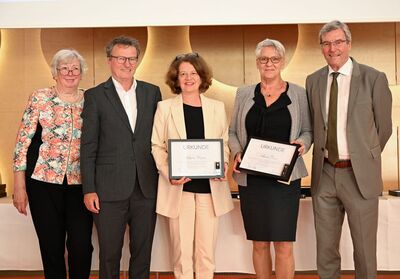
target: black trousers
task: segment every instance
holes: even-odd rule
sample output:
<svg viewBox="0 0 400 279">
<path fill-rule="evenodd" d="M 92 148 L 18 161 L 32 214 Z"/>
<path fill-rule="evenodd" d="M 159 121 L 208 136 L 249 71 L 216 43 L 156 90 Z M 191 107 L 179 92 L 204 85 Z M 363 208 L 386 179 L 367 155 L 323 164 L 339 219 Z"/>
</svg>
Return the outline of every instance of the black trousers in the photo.
<svg viewBox="0 0 400 279">
<path fill-rule="evenodd" d="M 64 255 L 66 246 L 68 253 L 68 271 L 70 279 L 88 279 L 90 275 L 92 253 L 93 249 L 91 241 L 92 228 L 93 224 L 91 213 L 84 207 L 82 189 L 82 185 L 67 185 L 65 178 L 63 185 L 54 184 L 43 182 L 28 178 L 26 182 L 27 191 L 31 213 L 36 232 L 38 237 L 44 272 L 46 279 L 62 279 L 67 278 L 66 273 L 66 265 Z"/>
<path fill-rule="evenodd" d="M 94 221 L 96 225 L 99 240 L 100 264 L 100 272 L 99 270 L 100 279 L 120 279 L 120 262 L 126 227 L 129 224 L 129 235 L 130 241 L 129 246 L 131 255 L 129 265 L 129 279 L 148 279 L 150 276 L 150 265 L 152 245 L 156 221 L 155 204 L 155 199 L 149 199 L 145 198 L 137 181 L 132 194 L 127 200 L 107 202 L 100 200 L 100 210 L 99 214 L 94 214 Z"/>
</svg>

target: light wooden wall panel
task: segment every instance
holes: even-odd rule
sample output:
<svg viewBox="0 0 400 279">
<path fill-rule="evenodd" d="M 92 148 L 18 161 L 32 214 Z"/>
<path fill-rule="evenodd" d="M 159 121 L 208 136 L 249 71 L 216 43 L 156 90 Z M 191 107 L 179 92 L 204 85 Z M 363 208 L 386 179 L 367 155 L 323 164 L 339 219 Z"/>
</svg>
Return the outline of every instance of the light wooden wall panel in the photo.
<svg viewBox="0 0 400 279">
<path fill-rule="evenodd" d="M 87 89 L 91 87 L 95 84 L 94 81 L 93 36 L 93 28 L 58 28 L 56 29 L 41 29 L 41 46 L 43 54 L 49 66 L 54 55 L 59 49 L 71 48 L 75 49 L 83 56 L 87 63 L 88 67 L 87 73 L 83 77 L 79 87 Z"/>
<path fill-rule="evenodd" d="M 2 178 L 2 182 L 7 184 L 8 191 L 10 192 L 12 180 L 12 154 L 17 130 L 21 117 L 29 96 L 34 88 L 38 88 L 52 84 L 52 78 L 41 49 L 40 40 L 40 29 L 4 29 L 0 31 L 2 40 L 0 51 L 0 120 L 0 170 Z"/>
<path fill-rule="evenodd" d="M 299 24 L 298 27 L 298 39 L 297 43 L 292 59 L 288 62 L 286 67 L 283 72 L 284 79 L 291 81 L 300 85 L 304 87 L 306 76 L 323 66 L 327 64 L 326 63 L 321 53 L 319 44 L 318 43 L 318 33 L 321 26 L 317 25 L 309 24 Z"/>
<path fill-rule="evenodd" d="M 398 164 L 398 156 L 400 153 L 397 146 L 398 138 L 397 130 L 399 129 L 400 125 L 400 85 L 394 85 L 390 86 L 392 93 L 393 103 L 392 108 L 392 112 L 393 132 L 391 137 L 388 142 L 382 155 L 382 170 L 385 189 L 393 189 L 399 186 L 398 168 L 400 167 Z"/>
<path fill-rule="evenodd" d="M 396 54 L 396 84 L 400 84 L 400 22 L 396 22 L 395 29 L 395 36 Z"/>
<path fill-rule="evenodd" d="M 148 33 L 147 50 L 143 57 L 140 65 L 137 71 L 137 78 L 151 82 L 160 86 L 163 98 L 167 98 L 173 96 L 169 88 L 165 83 L 165 75 L 170 64 L 177 54 L 179 54 L 191 52 L 189 37 L 189 27 L 182 26 L 184 27 L 148 27 Z"/>
<path fill-rule="evenodd" d="M 244 84 L 244 68 L 243 39 L 243 26 L 198 26 L 194 27 L 190 27 L 190 41 L 192 50 L 201 54 L 211 67 L 213 71 L 214 78 L 225 84 L 237 87 Z"/>
<path fill-rule="evenodd" d="M 386 73 L 390 85 L 396 84 L 396 36 L 395 23 L 376 23 L 364 24 L 358 23 L 360 24 L 349 24 L 349 27 L 352 33 L 353 40 L 352 45 L 351 55 L 360 63 L 366 64 L 379 70 Z"/>
</svg>

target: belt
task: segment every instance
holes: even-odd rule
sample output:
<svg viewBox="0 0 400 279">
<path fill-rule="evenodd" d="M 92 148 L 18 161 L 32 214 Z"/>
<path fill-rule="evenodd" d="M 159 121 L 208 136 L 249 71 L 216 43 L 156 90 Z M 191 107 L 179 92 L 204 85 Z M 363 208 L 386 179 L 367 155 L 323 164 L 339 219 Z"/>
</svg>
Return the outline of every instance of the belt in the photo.
<svg viewBox="0 0 400 279">
<path fill-rule="evenodd" d="M 332 164 L 327 160 L 329 159 L 325 158 L 324 161 L 328 163 L 335 168 L 348 168 L 352 167 L 351 160 L 341 160 L 335 163 L 336 164 Z"/>
</svg>

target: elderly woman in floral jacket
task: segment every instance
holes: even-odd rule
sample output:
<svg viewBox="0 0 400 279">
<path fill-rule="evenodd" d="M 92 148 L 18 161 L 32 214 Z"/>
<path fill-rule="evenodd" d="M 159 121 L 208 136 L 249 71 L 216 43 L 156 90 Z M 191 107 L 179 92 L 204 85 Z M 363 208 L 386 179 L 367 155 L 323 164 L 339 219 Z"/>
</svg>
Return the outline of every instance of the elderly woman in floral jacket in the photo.
<svg viewBox="0 0 400 279">
<path fill-rule="evenodd" d="M 67 277 L 64 255 L 66 245 L 68 252 L 68 270 L 70 279 L 80 279 L 89 278 L 90 273 L 92 252 L 93 248 L 91 243 L 92 219 L 90 212 L 84 207 L 80 171 L 80 139 L 82 123 L 81 114 L 84 100 L 83 95 L 84 91 L 78 88 L 82 75 L 86 69 L 86 63 L 82 57 L 77 51 L 70 49 L 64 49 L 57 52 L 53 58 L 51 65 L 53 79 L 57 82 L 54 86 L 34 91 L 30 97 L 17 135 L 14 157 L 14 190 L 13 201 L 14 205 L 21 214 L 27 215 L 27 206 L 28 202 L 39 242 L 43 265 L 45 278 L 63 279 Z M 40 148 L 32 148 L 40 145 Z"/>
</svg>

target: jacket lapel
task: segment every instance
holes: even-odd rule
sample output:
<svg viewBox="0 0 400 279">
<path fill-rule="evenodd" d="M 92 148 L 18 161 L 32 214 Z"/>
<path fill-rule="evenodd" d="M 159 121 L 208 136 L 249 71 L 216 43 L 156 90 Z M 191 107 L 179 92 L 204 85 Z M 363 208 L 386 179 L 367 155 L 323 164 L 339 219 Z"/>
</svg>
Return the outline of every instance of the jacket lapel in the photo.
<svg viewBox="0 0 400 279">
<path fill-rule="evenodd" d="M 185 139 L 187 138 L 186 131 L 184 115 L 182 95 L 180 93 L 177 97 L 176 96 L 172 102 L 171 110 L 172 118 L 172 119 L 178 132 L 180 139 Z"/>
<path fill-rule="evenodd" d="M 201 101 L 202 105 L 202 109 L 204 125 L 204 133 L 205 139 L 210 138 L 214 138 L 215 136 L 212 132 L 213 123 L 214 112 L 214 108 L 211 102 L 210 103 L 207 97 L 206 97 L 202 94 L 200 94 Z"/>
<path fill-rule="evenodd" d="M 354 107 L 356 103 L 357 96 L 358 94 L 361 81 L 360 76 L 360 71 L 358 63 L 353 59 L 353 67 L 350 85 L 349 99 L 348 106 L 348 115 L 347 119 L 351 119 L 351 115 L 354 109 Z"/>
<path fill-rule="evenodd" d="M 112 78 L 109 78 L 104 85 L 105 94 L 108 99 L 112 105 L 113 109 L 114 108 L 124 124 L 132 131 L 127 114 L 126 113 L 124 108 L 120 99 L 113 83 Z"/>
<path fill-rule="evenodd" d="M 137 80 L 136 81 L 137 83 L 135 91 L 136 93 L 137 111 L 137 115 L 135 127 L 135 131 L 137 131 L 138 130 L 141 123 L 142 118 L 144 113 L 143 112 L 146 108 L 146 101 L 145 96 L 146 98 L 146 93 L 144 90 L 143 83 Z"/>
<path fill-rule="evenodd" d="M 327 123 L 327 119 L 326 102 L 327 82 L 328 71 L 328 67 L 327 66 L 321 71 L 321 75 L 319 76 L 318 85 L 318 91 L 320 94 L 320 102 L 322 117 L 324 121 L 324 123 Z"/>
</svg>

